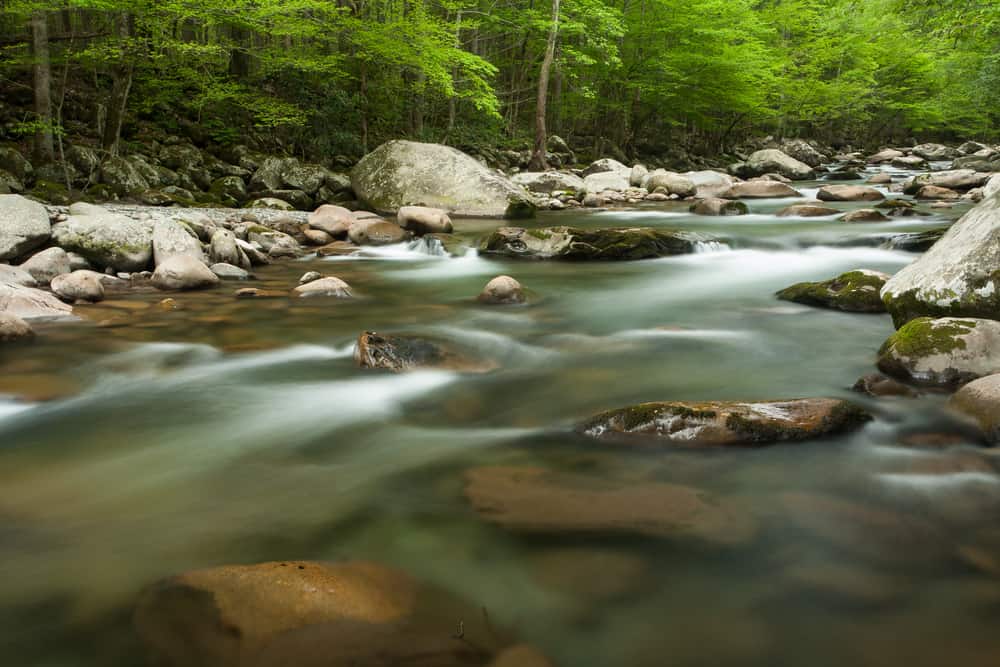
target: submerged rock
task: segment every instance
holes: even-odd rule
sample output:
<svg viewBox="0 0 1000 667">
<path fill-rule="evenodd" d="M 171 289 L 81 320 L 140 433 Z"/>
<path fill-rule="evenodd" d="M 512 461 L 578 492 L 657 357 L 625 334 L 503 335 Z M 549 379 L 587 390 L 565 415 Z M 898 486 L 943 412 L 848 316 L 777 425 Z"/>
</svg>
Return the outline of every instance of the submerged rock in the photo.
<svg viewBox="0 0 1000 667">
<path fill-rule="evenodd" d="M 949 403 L 950 408 L 976 422 L 986 439 L 993 445 L 1000 445 L 1000 374 L 993 374 L 970 382 L 956 392 L 952 397 Z"/>
<path fill-rule="evenodd" d="M 372 332 L 365 332 L 359 336 L 354 353 L 355 362 L 362 368 L 381 369 L 400 372 L 424 368 L 462 371 L 467 372 L 484 372 L 492 370 L 497 366 L 491 362 L 476 359 L 446 342 L 424 337 L 405 335 L 385 335 Z"/>
<path fill-rule="evenodd" d="M 918 318 L 907 323 L 885 341 L 879 352 L 878 366 L 884 373 L 913 383 L 944 388 L 955 388 L 980 377 L 1000 372 L 1000 323 L 995 320 L 947 318 Z"/>
<path fill-rule="evenodd" d="M 533 467 L 495 467 L 476 468 L 465 472 L 465 496 L 484 519 L 516 532 L 556 535 L 567 534 L 604 535 L 638 535 L 662 538 L 690 539 L 720 545 L 731 545 L 749 542 L 757 533 L 757 523 L 740 504 L 710 495 L 693 487 L 657 482 L 614 483 L 603 476 L 560 473 Z"/>
<path fill-rule="evenodd" d="M 885 307 L 880 296 L 880 291 L 890 276 L 886 274 L 870 270 L 858 269 L 843 274 L 828 281 L 799 283 L 778 292 L 776 296 L 780 299 L 815 306 L 857 313 L 884 313 Z"/>
<path fill-rule="evenodd" d="M 797 204 L 781 209 L 776 215 L 780 217 L 824 217 L 842 214 L 840 210 L 815 204 Z"/>
<path fill-rule="evenodd" d="M 341 299 L 349 299 L 353 298 L 353 294 L 349 285 L 344 281 L 336 277 L 321 277 L 321 278 L 309 281 L 296 287 L 294 291 L 299 297 L 331 297 Z"/>
<path fill-rule="evenodd" d="M 441 208 L 453 214 L 467 216 L 520 218 L 533 216 L 535 207 L 527 191 L 457 149 L 441 145 L 397 140 L 385 143 L 364 157 L 352 171 L 352 185 L 359 198 L 381 212 L 392 213 L 406 205 L 420 205 Z"/>
<path fill-rule="evenodd" d="M 719 194 L 719 198 L 732 199 L 745 199 L 802 197 L 802 194 L 787 184 L 769 180 L 755 180 L 736 184 Z"/>
<path fill-rule="evenodd" d="M 503 275 L 494 278 L 489 281 L 478 296 L 479 303 L 498 305 L 515 304 L 523 303 L 526 299 L 522 285 L 515 279 L 509 276 Z"/>
<path fill-rule="evenodd" d="M 135 628 L 157 664 L 166 667 L 288 667 L 423 665 L 446 667 L 483 667 L 501 647 L 509 644 L 477 606 L 470 605 L 446 592 L 413 579 L 406 573 L 376 563 L 288 561 L 246 565 L 224 566 L 190 572 L 158 582 L 142 593 L 134 614 Z"/>
<path fill-rule="evenodd" d="M 877 373 L 873 373 L 860 378 L 852 387 L 853 391 L 875 397 L 883 397 L 896 396 L 911 397 L 919 395 L 917 391 L 910 387 L 884 375 Z"/>
<path fill-rule="evenodd" d="M 19 317 L 8 312 L 0 311 L 0 343 L 29 340 L 34 337 L 35 333 L 28 323 Z"/>
<path fill-rule="evenodd" d="M 855 201 L 882 201 L 885 197 L 881 192 L 871 187 L 860 185 L 830 185 L 821 187 L 817 194 L 817 198 L 822 201 L 842 202 Z"/>
<path fill-rule="evenodd" d="M 579 432 L 591 437 L 640 444 L 670 444 L 684 447 L 729 446 L 759 446 L 781 442 L 815 439 L 855 429 L 871 419 L 867 413 L 850 403 L 839 399 L 810 398 L 781 401 L 745 402 L 670 402 L 648 403 L 610 411 L 594 416 L 579 427 Z"/>
<path fill-rule="evenodd" d="M 889 249 L 893 249 L 920 253 L 925 252 L 933 246 L 946 233 L 948 228 L 944 228 L 934 229 L 921 232 L 916 232 L 897 234 L 889 238 L 881 247 Z"/>
<path fill-rule="evenodd" d="M 154 287 L 163 290 L 190 290 L 211 287 L 218 285 L 220 281 L 219 277 L 214 273 L 202 262 L 188 255 L 174 255 L 159 265 L 153 273 L 151 281 Z"/>
<path fill-rule="evenodd" d="M 694 252 L 697 243 L 712 240 L 707 237 L 689 232 L 648 228 L 634 228 L 590 230 L 570 227 L 554 227 L 531 229 L 508 227 L 502 227 L 491 233 L 480 245 L 481 254 L 536 259 L 600 260 L 635 260 Z"/>
<path fill-rule="evenodd" d="M 51 236 L 51 227 L 48 213 L 43 205 L 19 195 L 0 194 L 0 261 L 15 259 L 44 244 Z"/>
<path fill-rule="evenodd" d="M 691 205 L 689 211 L 697 215 L 716 216 L 730 216 L 745 215 L 749 213 L 749 209 L 745 203 L 738 201 L 719 198 L 709 198 L 707 199 L 702 199 Z"/>
</svg>

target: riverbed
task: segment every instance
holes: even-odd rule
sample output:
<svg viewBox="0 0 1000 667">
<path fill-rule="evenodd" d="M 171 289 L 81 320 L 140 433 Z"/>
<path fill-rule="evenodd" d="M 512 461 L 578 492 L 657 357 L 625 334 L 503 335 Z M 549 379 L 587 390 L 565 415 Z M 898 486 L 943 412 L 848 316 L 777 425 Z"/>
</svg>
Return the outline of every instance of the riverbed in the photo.
<svg viewBox="0 0 1000 667">
<path fill-rule="evenodd" d="M 79 322 L 41 325 L 33 345 L 0 349 L 0 638 L 4 665 L 144 665 L 129 617 L 137 592 L 160 578 L 194 568 L 280 559 L 368 559 L 390 564 L 457 593 L 564 666 L 995 665 L 1000 644 L 995 625 L 1000 611 L 999 459 L 986 452 L 944 411 L 945 395 L 928 394 L 916 399 L 869 399 L 849 390 L 858 378 L 874 371 L 875 352 L 893 329 L 889 316 L 848 314 L 777 301 L 773 292 L 799 281 L 827 279 L 857 267 L 894 273 L 918 255 L 879 247 L 884 235 L 938 228 L 957 219 L 969 204 L 875 224 L 844 224 L 834 218 L 778 218 L 774 213 L 795 200 L 750 200 L 748 217 L 698 217 L 678 202 L 622 210 L 545 212 L 528 225 L 647 226 L 700 231 L 720 239 L 689 255 L 626 263 L 527 262 L 480 257 L 473 248 L 457 257 L 426 241 L 364 251 L 360 256 L 288 261 L 257 269 L 254 288 L 288 291 L 307 270 L 338 276 L 354 287 L 355 301 L 283 298 L 236 299 L 232 282 L 212 291 L 169 295 L 148 291 L 76 308 Z M 516 534 L 478 515 L 463 492 L 465 471 L 492 465 L 542 467 L 623 487 L 653 481 L 690 486 L 740 504 L 755 523 L 754 538 L 725 545 L 636 535 Z M 814 396 L 849 398 L 866 406 L 876 418 L 860 431 L 833 439 L 763 448 L 707 451 L 627 450 L 585 439 L 572 427 L 597 411 L 653 400 L 765 400 Z M 356 368 L 353 343 L 362 331 L 427 335 L 452 340 L 497 365 L 482 375 L 430 370 L 395 375 Z M 474 298 L 491 276 L 514 275 L 530 292 L 527 306 L 481 306 Z M 456 233 L 471 245 L 499 222 L 456 219 Z"/>
</svg>

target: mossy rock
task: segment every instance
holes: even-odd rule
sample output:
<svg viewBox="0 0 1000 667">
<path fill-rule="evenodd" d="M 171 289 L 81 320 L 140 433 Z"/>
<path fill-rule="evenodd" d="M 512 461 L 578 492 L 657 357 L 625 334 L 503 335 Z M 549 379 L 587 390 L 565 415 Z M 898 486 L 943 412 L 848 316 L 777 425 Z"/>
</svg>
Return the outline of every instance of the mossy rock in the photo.
<svg viewBox="0 0 1000 667">
<path fill-rule="evenodd" d="M 857 313 L 885 313 L 886 309 L 879 292 L 889 278 L 886 274 L 868 270 L 860 269 L 846 273 L 827 281 L 798 283 L 780 291 L 775 295 L 780 299 L 813 306 Z"/>
<path fill-rule="evenodd" d="M 886 374 L 912 383 L 948 389 L 953 389 L 980 377 L 1000 372 L 1000 321 L 971 318 L 923 318 L 912 319 L 886 340 L 879 352 L 878 368 Z"/>
<path fill-rule="evenodd" d="M 58 205 L 66 205 L 70 204 L 72 200 L 70 194 L 65 185 L 51 181 L 43 180 L 37 180 L 31 191 L 32 197 L 51 204 Z"/>
<path fill-rule="evenodd" d="M 482 254 L 517 258 L 614 261 L 635 260 L 690 253 L 695 251 L 699 243 L 715 241 L 711 237 L 684 231 L 649 228 L 622 228 L 591 230 L 567 227 L 531 228 L 504 227 L 496 230 L 481 242 L 479 249 Z"/>
</svg>

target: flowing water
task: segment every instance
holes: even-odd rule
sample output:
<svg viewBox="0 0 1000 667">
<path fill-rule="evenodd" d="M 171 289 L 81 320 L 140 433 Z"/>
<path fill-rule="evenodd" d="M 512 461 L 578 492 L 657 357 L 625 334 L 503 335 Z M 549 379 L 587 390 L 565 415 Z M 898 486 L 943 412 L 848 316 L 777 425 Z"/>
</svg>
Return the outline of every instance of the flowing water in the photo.
<svg viewBox="0 0 1000 667">
<path fill-rule="evenodd" d="M 1000 659 L 1000 527 L 1000 485 L 992 461 L 944 412 L 945 397 L 868 401 L 848 391 L 857 378 L 872 371 L 876 350 L 892 329 L 889 316 L 844 314 L 777 301 L 772 293 L 797 281 L 825 279 L 856 267 L 896 272 L 916 255 L 872 246 L 874 236 L 939 227 L 958 217 L 964 207 L 878 224 L 843 224 L 832 218 L 778 218 L 772 214 L 791 201 L 755 201 L 748 217 L 698 218 L 673 204 L 619 211 L 545 213 L 531 225 L 644 226 L 698 230 L 723 239 L 696 254 L 630 263 L 524 262 L 446 255 L 424 242 L 366 252 L 362 257 L 290 262 L 260 269 L 258 287 L 289 290 L 308 269 L 342 277 L 361 297 L 354 301 L 232 298 L 233 287 L 174 296 L 180 310 L 161 309 L 162 294 L 142 293 L 79 309 L 82 322 L 43 326 L 33 346 L 0 349 L 0 653 L 3 665 L 141 665 L 144 657 L 129 624 L 136 592 L 159 578 L 192 568 L 280 559 L 371 559 L 394 565 L 463 595 L 565 666 L 817 665 L 995 665 Z M 494 464 L 536 466 L 588 475 L 621 487 L 653 479 L 691 486 L 739 503 L 760 527 L 753 540 L 722 548 L 684 539 L 568 535 L 520 536 L 483 520 L 463 496 L 463 471 Z M 575 436 L 572 425 L 596 411 L 648 400 L 765 399 L 808 396 L 851 397 L 867 404 L 877 418 L 859 433 L 829 440 L 761 449 L 711 452 L 626 451 Z M 353 342 L 363 330 L 428 334 L 456 341 L 499 365 L 484 375 L 430 370 L 398 375 L 359 370 L 352 361 Z M 473 299 L 490 276 L 514 274 L 533 294 L 525 307 L 483 308 Z M 498 223 L 461 219 L 458 233 L 472 241 Z M 914 449 L 905 442 L 929 432 L 950 446 Z"/>
</svg>

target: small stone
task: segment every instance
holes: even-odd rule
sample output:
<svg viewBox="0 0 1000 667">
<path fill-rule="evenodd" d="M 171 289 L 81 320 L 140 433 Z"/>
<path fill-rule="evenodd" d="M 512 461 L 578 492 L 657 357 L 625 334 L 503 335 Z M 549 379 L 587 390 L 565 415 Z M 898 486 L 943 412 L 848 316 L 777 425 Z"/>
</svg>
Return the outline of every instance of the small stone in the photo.
<svg viewBox="0 0 1000 667">
<path fill-rule="evenodd" d="M 157 305 L 161 310 L 170 311 L 180 310 L 181 308 L 180 304 L 176 300 L 172 298 L 166 298 L 157 303 Z"/>
<path fill-rule="evenodd" d="M 490 280 L 478 296 L 478 302 L 486 304 L 522 304 L 526 299 L 522 285 L 515 279 L 509 276 L 501 275 Z"/>
<path fill-rule="evenodd" d="M 51 282 L 51 289 L 57 296 L 70 303 L 77 301 L 97 302 L 103 300 L 105 295 L 104 285 L 94 272 L 88 271 L 76 271 L 71 273 L 56 276 Z"/>
<path fill-rule="evenodd" d="M 227 263 L 216 263 L 208 268 L 221 280 L 236 280 L 240 281 L 253 279 L 253 275 L 241 268 Z"/>
</svg>

